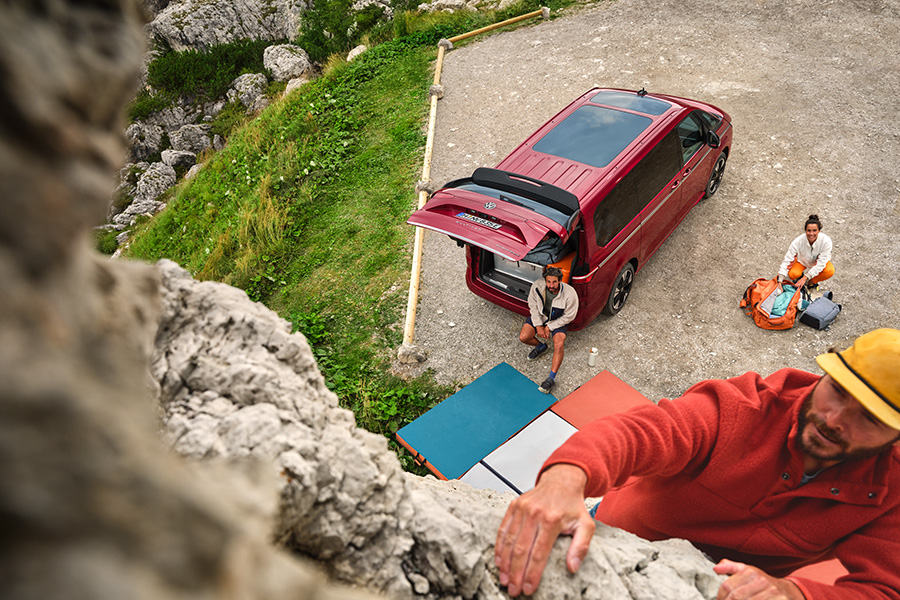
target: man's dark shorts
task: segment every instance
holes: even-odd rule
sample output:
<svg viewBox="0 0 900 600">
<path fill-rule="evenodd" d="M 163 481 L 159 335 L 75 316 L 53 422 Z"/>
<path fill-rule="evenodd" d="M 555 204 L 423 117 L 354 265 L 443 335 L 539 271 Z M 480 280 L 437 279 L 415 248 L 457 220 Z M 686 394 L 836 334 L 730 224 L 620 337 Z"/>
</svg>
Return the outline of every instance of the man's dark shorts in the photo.
<svg viewBox="0 0 900 600">
<path fill-rule="evenodd" d="M 551 315 L 549 320 L 554 320 L 559 318 L 564 314 L 564 309 L 560 308 L 551 308 Z M 555 330 L 551 330 L 551 338 L 559 333 L 567 334 L 567 326 L 563 326 Z M 526 323 L 536 328 L 530 316 L 526 319 Z"/>
</svg>

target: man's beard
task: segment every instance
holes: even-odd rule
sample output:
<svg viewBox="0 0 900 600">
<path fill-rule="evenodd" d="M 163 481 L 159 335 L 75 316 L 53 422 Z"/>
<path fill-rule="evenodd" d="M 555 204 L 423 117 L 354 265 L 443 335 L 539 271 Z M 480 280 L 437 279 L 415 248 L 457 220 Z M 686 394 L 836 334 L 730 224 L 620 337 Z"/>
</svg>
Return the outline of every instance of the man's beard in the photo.
<svg viewBox="0 0 900 600">
<path fill-rule="evenodd" d="M 813 390 L 804 400 L 798 416 L 798 434 L 796 440 L 796 445 L 801 451 L 815 459 L 826 461 L 838 461 L 859 460 L 880 454 L 891 448 L 897 440 L 895 440 L 878 447 L 850 449 L 849 445 L 840 433 L 831 428 L 817 416 L 809 414 L 812 403 Z M 805 427 L 810 423 L 819 429 L 826 437 L 839 445 L 840 449 L 823 448 L 816 437 L 812 436 L 808 445 L 804 438 Z"/>
</svg>

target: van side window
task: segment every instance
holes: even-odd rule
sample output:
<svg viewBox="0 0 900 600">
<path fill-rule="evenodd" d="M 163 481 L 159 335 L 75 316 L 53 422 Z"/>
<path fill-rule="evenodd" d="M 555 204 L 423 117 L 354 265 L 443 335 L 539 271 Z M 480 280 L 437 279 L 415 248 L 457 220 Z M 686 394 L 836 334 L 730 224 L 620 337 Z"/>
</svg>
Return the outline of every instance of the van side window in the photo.
<svg viewBox="0 0 900 600">
<path fill-rule="evenodd" d="M 696 110 L 693 114 L 698 117 L 699 117 L 709 131 L 716 131 L 723 120 L 719 117 L 702 110 Z"/>
<path fill-rule="evenodd" d="M 703 144 L 704 139 L 702 126 L 696 115 L 696 111 L 689 115 L 678 125 L 676 129 L 680 138 L 683 157 L 683 164 L 686 164 L 693 155 Z"/>
<path fill-rule="evenodd" d="M 682 144 L 677 128 L 669 132 L 616 186 L 600 203 L 594 214 L 594 225 L 596 241 L 599 246 L 605 246 L 647 206 L 672 179 L 682 167 Z"/>
</svg>

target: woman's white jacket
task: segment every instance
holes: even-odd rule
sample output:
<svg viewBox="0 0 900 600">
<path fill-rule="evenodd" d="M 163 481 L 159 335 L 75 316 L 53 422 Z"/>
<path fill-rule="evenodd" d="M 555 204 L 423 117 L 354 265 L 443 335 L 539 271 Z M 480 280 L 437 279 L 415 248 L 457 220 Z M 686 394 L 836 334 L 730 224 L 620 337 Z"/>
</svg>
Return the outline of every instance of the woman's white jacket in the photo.
<svg viewBox="0 0 900 600">
<path fill-rule="evenodd" d="M 787 278 L 789 269 L 795 259 L 805 267 L 804 274 L 808 279 L 812 279 L 820 273 L 831 259 L 833 246 L 831 238 L 824 233 L 820 233 L 813 245 L 809 243 L 804 233 L 800 235 L 792 241 L 777 274 L 781 280 Z"/>
</svg>

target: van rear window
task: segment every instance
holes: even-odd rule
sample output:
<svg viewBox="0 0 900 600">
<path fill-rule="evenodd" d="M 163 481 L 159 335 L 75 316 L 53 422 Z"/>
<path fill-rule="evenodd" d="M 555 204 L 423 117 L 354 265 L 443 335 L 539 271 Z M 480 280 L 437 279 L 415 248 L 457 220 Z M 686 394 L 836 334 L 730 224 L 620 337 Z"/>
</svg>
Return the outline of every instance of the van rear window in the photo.
<svg viewBox="0 0 900 600">
<path fill-rule="evenodd" d="M 534 145 L 534 150 L 540 152 L 597 167 L 605 167 L 653 122 L 651 118 L 605 107 L 587 105 L 579 108 L 567 117 Z"/>
</svg>

